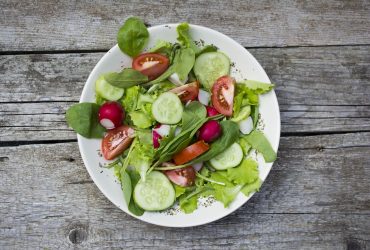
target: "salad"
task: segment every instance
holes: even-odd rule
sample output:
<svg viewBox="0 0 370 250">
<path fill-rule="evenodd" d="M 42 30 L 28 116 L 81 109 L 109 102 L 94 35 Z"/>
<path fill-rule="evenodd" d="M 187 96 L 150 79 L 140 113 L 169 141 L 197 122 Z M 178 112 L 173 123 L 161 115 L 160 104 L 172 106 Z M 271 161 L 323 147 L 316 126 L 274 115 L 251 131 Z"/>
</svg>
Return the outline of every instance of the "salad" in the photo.
<svg viewBox="0 0 370 250">
<path fill-rule="evenodd" d="M 123 69 L 119 72 L 107 72 L 99 76 L 95 84 L 96 102 L 84 102 L 73 105 L 66 111 L 66 119 L 70 127 L 77 133 L 86 138 L 97 138 L 101 140 L 101 154 L 109 163 L 105 167 L 112 168 L 121 184 L 123 196 L 130 212 L 139 217 L 146 211 L 162 211 L 177 203 L 183 212 L 190 213 L 198 208 L 198 198 L 212 196 L 227 207 L 241 191 L 246 196 L 259 190 L 261 184 L 257 161 L 251 157 L 251 152 L 258 151 L 267 163 L 276 160 L 276 154 L 262 131 L 258 130 L 259 112 L 259 96 L 270 91 L 275 85 L 248 79 L 237 82 L 230 74 L 231 62 L 228 56 L 213 45 L 205 45 L 192 39 L 189 26 L 186 22 L 177 26 L 178 42 L 174 43 L 159 39 L 154 47 L 144 51 L 149 39 L 149 32 L 141 19 L 134 17 L 127 19 L 117 34 L 118 45 L 121 51 L 132 58 L 132 67 Z"/>
</svg>

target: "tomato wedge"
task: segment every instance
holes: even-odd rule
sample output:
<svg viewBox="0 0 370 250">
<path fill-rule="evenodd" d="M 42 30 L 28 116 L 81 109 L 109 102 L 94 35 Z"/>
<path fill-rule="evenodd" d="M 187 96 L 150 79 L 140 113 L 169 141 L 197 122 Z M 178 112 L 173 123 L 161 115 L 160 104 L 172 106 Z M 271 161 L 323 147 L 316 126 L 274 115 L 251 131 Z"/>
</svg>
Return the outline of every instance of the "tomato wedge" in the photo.
<svg viewBox="0 0 370 250">
<path fill-rule="evenodd" d="M 192 166 L 188 166 L 183 168 L 173 170 L 169 170 L 164 172 L 169 179 L 174 183 L 177 185 L 184 187 L 190 186 L 194 185 L 196 176 L 194 168 Z"/>
<path fill-rule="evenodd" d="M 170 90 L 170 92 L 177 94 L 182 102 L 185 102 L 194 100 L 197 98 L 199 91 L 199 83 L 196 81 L 194 82 L 180 86 Z"/>
<path fill-rule="evenodd" d="M 176 165 L 180 165 L 190 161 L 200 155 L 207 151 L 209 149 L 209 145 L 202 140 L 199 141 L 185 148 L 181 151 L 175 155 L 174 155 L 173 159 L 176 164 Z"/>
<path fill-rule="evenodd" d="M 235 87 L 235 81 L 232 77 L 228 76 L 223 76 L 219 78 L 218 78 L 216 82 L 212 87 L 212 104 L 215 109 L 220 113 L 226 116 L 231 116 L 233 111 L 233 103 Z"/>
<path fill-rule="evenodd" d="M 147 76 L 148 76 L 149 80 L 153 80 L 159 76 L 166 71 L 169 66 L 169 60 L 166 56 L 156 53 L 144 53 L 134 58 L 132 64 L 132 68 L 138 71 Z"/>
<path fill-rule="evenodd" d="M 124 150 L 128 148 L 132 141 L 134 136 L 134 129 L 128 126 L 124 125 L 119 127 L 118 127 L 109 131 L 108 132 L 105 136 L 102 141 L 101 148 L 102 153 L 105 159 L 110 160 L 114 159 L 116 157 L 121 154 Z"/>
</svg>

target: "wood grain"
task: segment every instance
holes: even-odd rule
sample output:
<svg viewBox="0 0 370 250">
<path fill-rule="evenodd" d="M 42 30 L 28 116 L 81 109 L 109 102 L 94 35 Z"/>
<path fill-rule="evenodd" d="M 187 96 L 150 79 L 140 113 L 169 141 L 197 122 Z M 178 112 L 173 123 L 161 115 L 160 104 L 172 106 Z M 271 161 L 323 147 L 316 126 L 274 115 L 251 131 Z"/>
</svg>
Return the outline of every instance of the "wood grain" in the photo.
<svg viewBox="0 0 370 250">
<path fill-rule="evenodd" d="M 353 244 L 364 249 L 370 246 L 370 184 L 368 180 L 370 176 L 370 133 L 352 133 L 350 134 L 282 138 L 278 160 L 262 188 L 250 201 L 235 213 L 217 222 L 204 226 L 188 229 L 170 229 L 150 225 L 130 217 L 110 203 L 91 181 L 79 155 L 76 143 L 42 144 L 0 148 L 1 195 L 0 200 L 0 246 L 7 248 L 63 248 L 77 246 L 84 248 L 111 248 L 128 247 L 137 249 L 146 248 L 167 248 L 176 245 L 181 249 L 190 248 L 201 249 L 249 248 L 253 249 L 270 248 L 278 249 L 285 248 L 343 249 Z"/>
<path fill-rule="evenodd" d="M 0 43 L 0 51 L 88 50 L 108 49 L 115 44 L 117 30 L 128 16 L 140 16 L 149 24 L 153 25 L 186 21 L 215 29 L 228 35 L 243 45 L 248 47 L 320 45 L 369 44 L 370 36 L 368 29 L 370 21 L 370 1 L 337 1 L 333 0 L 325 1 L 257 1 L 225 1 L 201 2 L 193 0 L 179 1 L 110 1 L 87 0 L 83 1 L 49 1 L 45 0 L 19 1 L 6 0 L 1 2 Z"/>
<path fill-rule="evenodd" d="M 282 130 L 283 134 L 304 133 L 326 133 L 360 131 L 370 131 L 370 54 L 370 46 L 353 46 L 351 47 L 301 48 L 269 49 L 256 49 L 250 50 L 261 63 L 266 70 L 272 81 L 276 83 L 276 90 L 281 110 Z M 0 100 L 3 104 L 0 107 L 0 141 L 53 140 L 76 139 L 75 135 L 66 125 L 64 121 L 65 110 L 73 103 L 78 101 L 81 92 L 88 75 L 103 53 L 50 54 L 12 55 L 0 56 Z"/>
</svg>

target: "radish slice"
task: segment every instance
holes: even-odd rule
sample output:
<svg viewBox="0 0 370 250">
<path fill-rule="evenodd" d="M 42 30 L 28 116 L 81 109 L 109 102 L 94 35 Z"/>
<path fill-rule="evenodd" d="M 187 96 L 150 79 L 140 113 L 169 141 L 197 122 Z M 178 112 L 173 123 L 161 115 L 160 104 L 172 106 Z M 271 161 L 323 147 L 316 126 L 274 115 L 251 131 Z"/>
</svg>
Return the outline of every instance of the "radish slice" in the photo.
<svg viewBox="0 0 370 250">
<path fill-rule="evenodd" d="M 193 167 L 195 171 L 199 172 L 201 169 L 203 165 L 203 162 L 201 162 L 199 163 L 193 164 L 192 167 Z"/>
<path fill-rule="evenodd" d="M 239 122 L 239 128 L 241 132 L 241 133 L 245 134 L 249 134 L 253 129 L 253 121 L 251 117 L 249 115 L 249 117 Z"/>
<path fill-rule="evenodd" d="M 158 127 L 152 130 L 154 131 L 160 135 L 161 137 L 168 136 L 170 132 L 170 125 L 163 124 Z"/>
<path fill-rule="evenodd" d="M 210 93 L 201 89 L 199 89 L 198 98 L 199 102 L 202 103 L 202 104 L 207 106 L 209 104 L 210 98 Z"/>
</svg>

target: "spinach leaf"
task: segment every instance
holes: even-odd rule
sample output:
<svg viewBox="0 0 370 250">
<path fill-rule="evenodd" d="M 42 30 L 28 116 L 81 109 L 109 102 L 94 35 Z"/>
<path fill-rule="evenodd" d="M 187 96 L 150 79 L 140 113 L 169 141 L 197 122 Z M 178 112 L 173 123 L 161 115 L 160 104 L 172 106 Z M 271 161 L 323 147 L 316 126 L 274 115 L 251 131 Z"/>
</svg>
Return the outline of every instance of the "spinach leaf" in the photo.
<svg viewBox="0 0 370 250">
<path fill-rule="evenodd" d="M 266 162 L 271 162 L 275 161 L 276 157 L 276 153 L 273 149 L 270 143 L 263 133 L 260 131 L 255 130 L 250 133 L 250 134 L 245 136 L 245 138 L 250 145 L 255 149 L 262 154 Z"/>
<path fill-rule="evenodd" d="M 259 115 L 259 107 L 256 105 L 252 106 L 251 107 L 251 115 L 253 122 L 253 126 L 255 129 L 258 121 Z"/>
<path fill-rule="evenodd" d="M 191 49 L 187 48 L 184 48 L 176 50 L 172 65 L 161 75 L 157 78 L 150 82 L 150 84 L 153 84 L 161 82 L 165 80 L 170 76 L 175 73 L 177 73 L 181 81 L 184 81 L 193 67 L 195 62 L 195 54 Z"/>
<path fill-rule="evenodd" d="M 140 174 L 134 170 L 130 168 L 127 168 L 126 171 L 128 174 L 130 178 L 131 182 L 131 190 L 133 190 L 140 179 Z M 135 203 L 134 199 L 130 199 L 130 201 L 128 204 L 128 208 L 130 212 L 137 216 L 139 216 L 143 215 L 145 211 L 141 208 Z"/>
<path fill-rule="evenodd" d="M 210 145 L 210 149 L 206 152 L 188 163 L 190 165 L 195 163 L 207 161 L 211 159 L 217 155 L 221 153 L 227 148 L 233 144 L 234 142 L 238 140 L 239 136 L 239 128 L 238 124 L 229 120 L 224 120 L 226 121 L 221 121 L 220 123 L 222 130 L 222 135 L 215 142 Z"/>
<path fill-rule="evenodd" d="M 194 101 L 192 102 L 184 108 L 183 114 L 182 117 L 182 128 L 186 129 L 188 125 L 193 123 L 197 121 L 198 120 L 206 118 L 207 112 L 205 107 L 201 103 L 197 101 Z"/>
<path fill-rule="evenodd" d="M 105 80 L 110 84 L 116 87 L 123 88 L 128 88 L 148 81 L 148 77 L 140 72 L 130 68 L 126 68 L 119 72 L 120 73 L 114 72 L 108 73 L 104 75 Z"/>
<path fill-rule="evenodd" d="M 180 80 L 183 82 L 187 79 L 188 75 L 192 69 L 194 65 L 195 61 L 195 54 L 193 50 L 188 48 L 184 49 L 181 49 L 179 53 L 179 58 L 177 59 L 177 63 L 175 71 L 178 75 Z"/>
<path fill-rule="evenodd" d="M 105 128 L 101 126 L 98 120 L 98 113 L 100 106 L 95 103 L 79 103 L 71 106 L 66 112 L 66 119 L 69 126 L 77 133 L 87 138 L 102 138 L 105 132 Z"/>
<path fill-rule="evenodd" d="M 130 176 L 129 175 L 126 171 L 126 169 L 122 168 L 121 167 L 120 173 L 120 177 L 121 187 L 124 197 L 126 204 L 129 204 L 131 199 L 132 192 L 133 190 Z"/>
<path fill-rule="evenodd" d="M 138 56 L 143 49 L 146 45 L 149 39 L 149 33 L 145 25 L 142 20 L 136 17 L 129 17 L 125 22 L 118 32 L 117 37 L 118 45 L 122 52 L 132 57 Z"/>
</svg>

